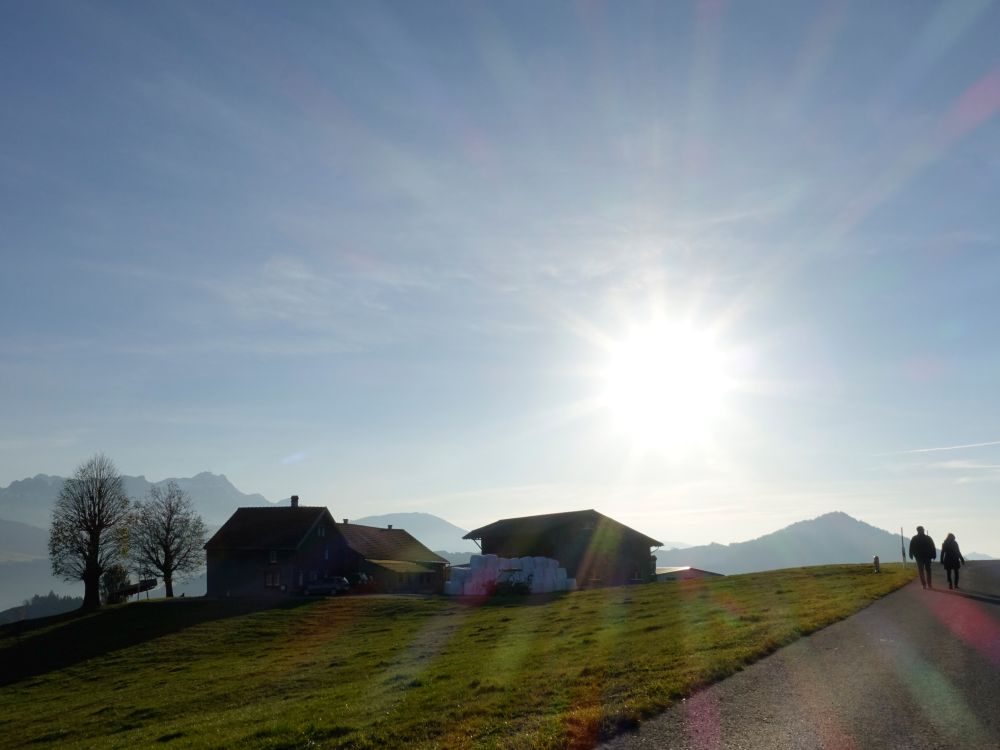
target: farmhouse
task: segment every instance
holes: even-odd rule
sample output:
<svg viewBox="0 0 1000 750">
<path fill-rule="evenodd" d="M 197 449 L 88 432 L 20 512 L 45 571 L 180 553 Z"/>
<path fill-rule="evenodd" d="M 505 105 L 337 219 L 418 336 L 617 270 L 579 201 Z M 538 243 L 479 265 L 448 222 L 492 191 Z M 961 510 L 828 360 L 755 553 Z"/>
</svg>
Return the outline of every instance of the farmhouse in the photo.
<svg viewBox="0 0 1000 750">
<path fill-rule="evenodd" d="M 433 592 L 442 590 L 446 560 L 433 553 L 403 529 L 381 528 L 335 522 L 326 507 L 301 507 L 294 495 L 290 507 L 259 507 L 239 508 L 205 545 L 207 556 L 207 596 L 250 596 L 298 593 L 341 575 L 365 590 L 387 592 Z"/>
<path fill-rule="evenodd" d="M 555 558 L 571 578 L 575 578 L 581 587 L 653 581 L 655 573 L 655 561 L 650 550 L 663 544 L 592 509 L 586 510 L 504 519 L 469 532 L 464 538 L 478 541 L 483 553 L 507 557 L 537 556 Z"/>
</svg>

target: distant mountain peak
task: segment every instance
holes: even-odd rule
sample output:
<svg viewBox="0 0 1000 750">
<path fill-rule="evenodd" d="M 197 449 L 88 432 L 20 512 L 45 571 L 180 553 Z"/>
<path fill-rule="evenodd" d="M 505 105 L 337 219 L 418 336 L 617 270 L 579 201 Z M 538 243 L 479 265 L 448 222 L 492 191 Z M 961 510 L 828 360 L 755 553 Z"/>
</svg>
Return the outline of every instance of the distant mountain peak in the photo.
<svg viewBox="0 0 1000 750">
<path fill-rule="evenodd" d="M 780 568 L 839 563 L 868 563 L 876 553 L 885 561 L 898 560 L 900 556 L 899 537 L 895 533 L 880 529 L 840 511 L 832 511 L 813 518 L 795 522 L 785 527 L 751 540 L 724 545 L 712 544 L 678 550 L 656 551 L 657 563 L 661 565 L 688 565 L 716 572 L 731 574 Z"/>
<path fill-rule="evenodd" d="M 267 499 L 260 495 L 243 493 L 232 484 L 225 475 L 203 471 L 192 477 L 167 478 L 152 483 L 145 475 L 123 477 L 126 493 L 131 497 L 138 500 L 146 497 L 153 486 L 162 486 L 172 480 L 190 495 L 198 511 L 209 525 L 222 525 L 237 507 L 267 504 Z M 54 503 L 65 478 L 40 474 L 32 478 L 14 481 L 7 488 L 0 488 L 0 518 L 24 523 L 42 528 L 48 528 Z"/>
</svg>

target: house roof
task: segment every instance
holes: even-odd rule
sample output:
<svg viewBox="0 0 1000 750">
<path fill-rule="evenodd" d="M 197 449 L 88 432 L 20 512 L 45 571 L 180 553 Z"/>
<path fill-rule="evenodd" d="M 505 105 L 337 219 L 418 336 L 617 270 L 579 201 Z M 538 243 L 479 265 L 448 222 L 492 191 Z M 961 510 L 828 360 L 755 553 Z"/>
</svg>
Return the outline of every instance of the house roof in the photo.
<svg viewBox="0 0 1000 750">
<path fill-rule="evenodd" d="M 433 568 L 425 564 L 410 561 L 392 560 L 377 560 L 367 559 L 366 562 L 394 573 L 426 573 L 433 572 Z"/>
<path fill-rule="evenodd" d="M 348 524 L 336 524 L 337 530 L 344 538 L 349 547 L 366 559 L 374 561 L 396 560 L 400 561 L 446 563 L 445 559 L 435 554 L 406 531 L 402 529 L 392 529 L 347 523 Z"/>
<path fill-rule="evenodd" d="M 650 546 L 662 546 L 662 543 L 592 509 L 503 519 L 466 533 L 463 539 L 481 539 L 487 536 L 505 536 L 514 534 L 525 535 L 538 535 L 558 527 L 574 524 L 592 524 L 594 528 L 600 527 L 624 530 L 647 541 Z"/>
<path fill-rule="evenodd" d="M 238 508 L 225 524 L 206 542 L 205 549 L 289 550 L 297 548 L 314 525 L 325 515 L 334 523 L 326 507 L 299 506 L 295 507 L 254 507 Z"/>
</svg>

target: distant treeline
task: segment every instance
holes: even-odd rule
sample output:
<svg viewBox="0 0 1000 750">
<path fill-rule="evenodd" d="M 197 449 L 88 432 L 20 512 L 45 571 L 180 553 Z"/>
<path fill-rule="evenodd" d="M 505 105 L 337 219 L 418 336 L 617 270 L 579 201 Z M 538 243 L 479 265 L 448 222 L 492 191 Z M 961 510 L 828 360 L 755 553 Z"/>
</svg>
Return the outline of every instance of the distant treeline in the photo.
<svg viewBox="0 0 1000 750">
<path fill-rule="evenodd" d="M 46 595 L 35 595 L 29 600 L 25 600 L 22 605 L 5 610 L 0 613 L 0 624 L 12 623 L 27 619 L 31 619 L 60 614 L 80 608 L 83 602 L 82 597 L 60 596 L 51 591 Z"/>
</svg>

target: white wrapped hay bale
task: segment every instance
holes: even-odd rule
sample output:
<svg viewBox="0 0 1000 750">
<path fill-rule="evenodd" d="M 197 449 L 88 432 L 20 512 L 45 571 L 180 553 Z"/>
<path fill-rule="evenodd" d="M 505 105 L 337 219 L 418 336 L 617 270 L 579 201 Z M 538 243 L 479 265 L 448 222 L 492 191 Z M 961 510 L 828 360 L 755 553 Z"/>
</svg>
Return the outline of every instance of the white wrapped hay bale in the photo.
<svg viewBox="0 0 1000 750">
<path fill-rule="evenodd" d="M 450 580 L 459 584 L 464 584 L 470 572 L 468 568 L 460 567 L 454 567 L 450 569 Z"/>
<path fill-rule="evenodd" d="M 532 593 L 551 593 L 553 580 L 545 568 L 536 569 L 532 582 Z"/>
<path fill-rule="evenodd" d="M 469 566 L 470 570 L 478 570 L 484 567 L 485 563 L 483 555 L 477 554 L 473 554 L 470 559 Z"/>
<path fill-rule="evenodd" d="M 443 592 L 446 596 L 458 596 L 463 594 L 463 585 L 453 580 L 445 582 Z"/>
<path fill-rule="evenodd" d="M 577 582 L 576 578 L 568 578 L 566 582 L 566 589 L 564 590 L 571 591 L 576 591 L 578 587 L 577 586 Z"/>
<path fill-rule="evenodd" d="M 520 558 L 512 558 L 507 561 L 508 569 L 518 571 L 522 570 L 522 563 Z"/>
<path fill-rule="evenodd" d="M 521 557 L 521 562 L 522 570 L 528 573 L 532 573 L 534 570 L 534 558 L 529 556 Z"/>
<path fill-rule="evenodd" d="M 543 570 L 547 568 L 547 558 L 540 556 L 535 556 L 533 559 L 533 565 L 535 570 Z"/>
<path fill-rule="evenodd" d="M 555 577 L 557 582 L 564 585 L 568 577 L 567 572 L 565 568 L 560 567 L 556 569 Z"/>
</svg>

